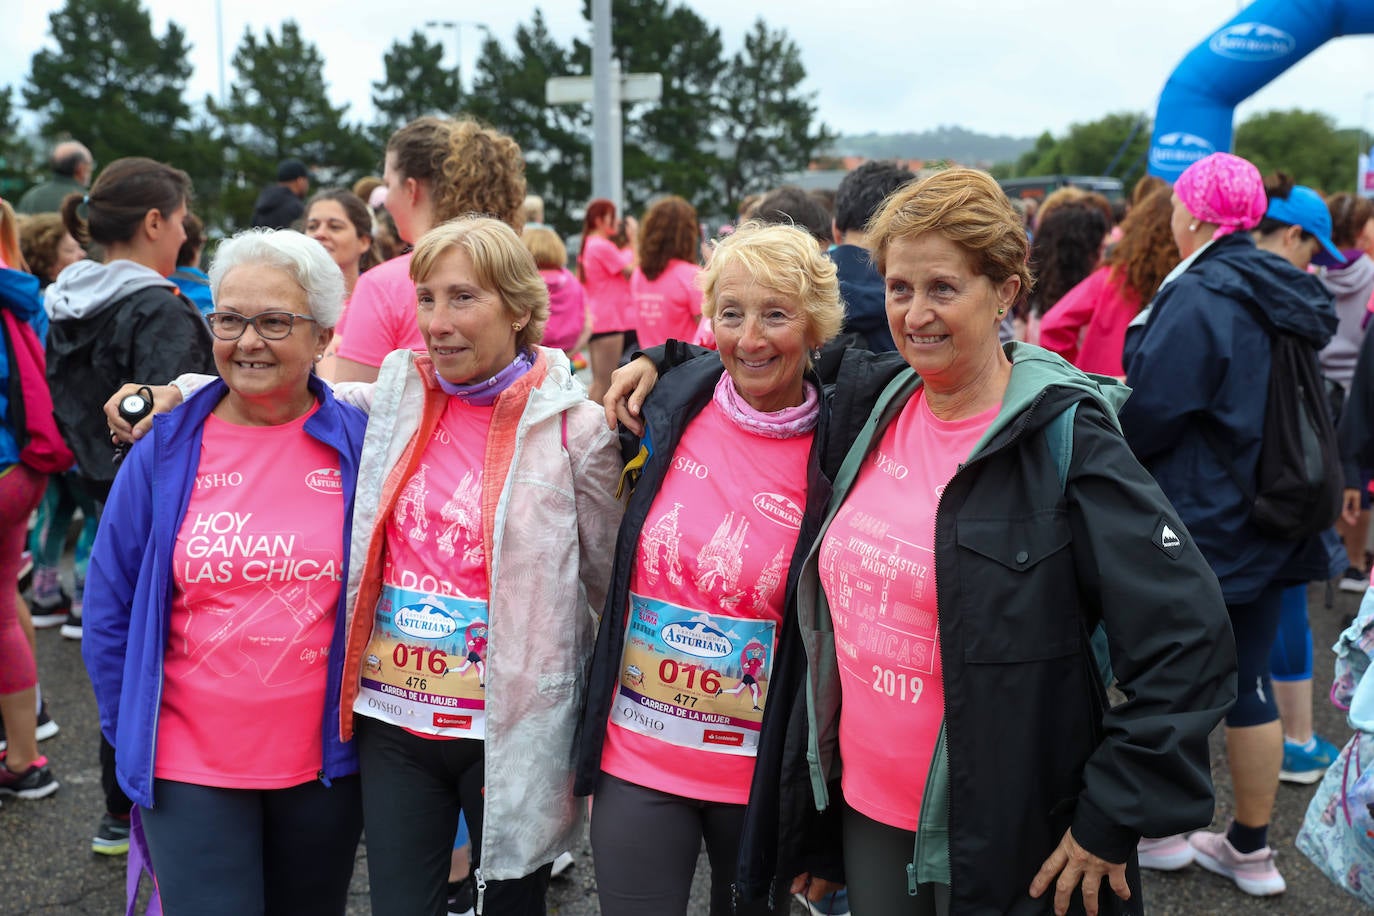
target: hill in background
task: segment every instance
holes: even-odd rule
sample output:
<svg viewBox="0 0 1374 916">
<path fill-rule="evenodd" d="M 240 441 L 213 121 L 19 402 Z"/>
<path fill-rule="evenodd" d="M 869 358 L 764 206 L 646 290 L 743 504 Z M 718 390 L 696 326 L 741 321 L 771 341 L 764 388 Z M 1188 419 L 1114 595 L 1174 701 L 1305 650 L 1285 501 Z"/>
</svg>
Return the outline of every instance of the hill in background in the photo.
<svg viewBox="0 0 1374 916">
<path fill-rule="evenodd" d="M 941 126 L 931 130 L 920 132 L 885 134 L 874 133 L 841 136 L 825 153 L 832 156 L 858 156 L 869 159 L 889 159 L 950 160 L 967 165 L 988 165 L 1005 162 L 1013 162 L 1034 146 L 1035 137 L 1014 137 L 1006 135 L 986 135 L 955 126 Z"/>
</svg>

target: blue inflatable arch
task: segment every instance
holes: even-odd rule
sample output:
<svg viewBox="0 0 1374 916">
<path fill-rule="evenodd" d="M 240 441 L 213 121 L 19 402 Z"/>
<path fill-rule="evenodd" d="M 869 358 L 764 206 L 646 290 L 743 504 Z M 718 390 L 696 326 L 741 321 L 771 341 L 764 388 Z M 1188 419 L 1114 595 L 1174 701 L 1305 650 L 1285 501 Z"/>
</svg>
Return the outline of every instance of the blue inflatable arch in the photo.
<svg viewBox="0 0 1374 916">
<path fill-rule="evenodd" d="M 1189 164 L 1214 152 L 1231 150 L 1234 108 L 1322 44 L 1339 36 L 1374 33 L 1374 3 L 1369 0 L 1257 0 L 1193 49 L 1171 75 L 1160 96 L 1149 155 L 1149 173 L 1173 181 Z"/>
</svg>

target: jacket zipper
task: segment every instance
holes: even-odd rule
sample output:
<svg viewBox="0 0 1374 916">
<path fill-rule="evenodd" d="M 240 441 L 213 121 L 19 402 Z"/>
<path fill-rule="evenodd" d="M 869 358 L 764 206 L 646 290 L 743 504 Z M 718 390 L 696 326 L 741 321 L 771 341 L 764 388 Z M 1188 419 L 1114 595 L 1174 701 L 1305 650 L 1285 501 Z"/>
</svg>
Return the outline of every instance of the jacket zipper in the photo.
<svg viewBox="0 0 1374 916">
<path fill-rule="evenodd" d="M 951 903 L 953 899 L 952 847 L 953 795 L 951 786 L 945 797 L 946 853 L 946 867 L 950 880 Z M 995 450 L 999 452 L 1007 447 L 1011 442 L 1018 441 L 1030 417 L 1047 395 L 1048 389 L 1042 389 L 1025 410 L 1012 429 L 1012 434 L 1004 445 Z M 942 679 L 947 671 L 946 660 L 946 642 L 940 623 L 942 616 L 939 612 L 941 605 L 939 582 L 939 553 L 936 549 L 933 576 L 936 588 L 937 614 L 937 626 L 940 630 L 940 652 L 942 667 Z M 985 449 L 959 465 L 951 478 L 950 484 L 970 466 L 985 459 L 995 453 Z M 914 850 L 912 863 L 908 865 L 908 894 L 914 897 L 917 893 L 917 857 Z M 944 497 L 949 488 L 948 483 L 938 496 L 936 510 L 936 536 L 938 541 L 938 523 Z M 947 714 L 944 718 L 945 744 L 945 758 L 949 760 L 949 720 Z M 929 777 L 937 762 L 933 758 L 927 776 L 927 791 L 929 787 Z M 922 843 L 918 820 L 917 851 Z M 952 772 L 952 766 L 946 766 L 947 773 Z"/>
</svg>

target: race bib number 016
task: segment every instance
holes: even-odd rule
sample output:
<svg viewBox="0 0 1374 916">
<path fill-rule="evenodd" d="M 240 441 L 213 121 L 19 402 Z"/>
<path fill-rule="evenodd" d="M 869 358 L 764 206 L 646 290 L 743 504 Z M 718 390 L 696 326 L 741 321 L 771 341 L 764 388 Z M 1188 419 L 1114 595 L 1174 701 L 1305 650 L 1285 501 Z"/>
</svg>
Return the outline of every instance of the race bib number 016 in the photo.
<svg viewBox="0 0 1374 916">
<path fill-rule="evenodd" d="M 632 593 L 629 627 L 623 656 L 619 687 L 613 709 L 613 721 L 624 728 L 680 746 L 734 755 L 755 756 L 773 660 L 775 622 L 732 617 L 696 611 Z"/>
<path fill-rule="evenodd" d="M 364 658 L 360 692 L 354 711 L 417 732 L 453 737 L 484 738 L 484 722 L 488 610 L 486 602 L 385 586 L 377 605 L 373 633 Z"/>
</svg>

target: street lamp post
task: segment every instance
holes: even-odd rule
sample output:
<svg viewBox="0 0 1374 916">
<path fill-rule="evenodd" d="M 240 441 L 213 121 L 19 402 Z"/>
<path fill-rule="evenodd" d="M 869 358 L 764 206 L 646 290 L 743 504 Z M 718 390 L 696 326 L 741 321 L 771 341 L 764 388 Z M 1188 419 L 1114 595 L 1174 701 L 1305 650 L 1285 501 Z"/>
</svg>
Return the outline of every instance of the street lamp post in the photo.
<svg viewBox="0 0 1374 916">
<path fill-rule="evenodd" d="M 466 20 L 428 20 L 424 23 L 426 28 L 434 29 L 439 28 L 452 30 L 455 42 L 455 78 L 457 94 L 457 106 L 461 106 L 463 94 L 462 75 L 462 50 L 461 33 L 464 26 L 476 28 L 489 37 L 491 32 L 488 26 L 481 22 Z"/>
</svg>

